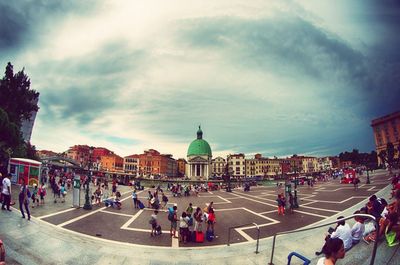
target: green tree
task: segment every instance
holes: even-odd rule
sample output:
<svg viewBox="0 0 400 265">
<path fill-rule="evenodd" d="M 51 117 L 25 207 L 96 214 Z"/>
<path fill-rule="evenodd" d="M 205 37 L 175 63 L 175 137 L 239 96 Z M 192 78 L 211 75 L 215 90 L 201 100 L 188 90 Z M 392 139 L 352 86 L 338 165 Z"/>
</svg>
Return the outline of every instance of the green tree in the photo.
<svg viewBox="0 0 400 265">
<path fill-rule="evenodd" d="M 30 118 L 33 111 L 38 111 L 37 100 L 38 102 L 39 93 L 34 90 L 30 89 L 30 78 L 24 73 L 24 69 L 14 74 L 13 65 L 9 62 L 6 67 L 5 76 L 0 81 L 0 164 L 4 167 L 0 169 L 4 173 L 7 162 L 6 162 L 11 153 L 15 156 L 26 157 L 27 151 L 30 147 L 24 143 L 21 133 L 21 127 L 22 121 Z M 30 154 L 33 150 L 29 150 Z"/>
<path fill-rule="evenodd" d="M 0 106 L 8 115 L 10 121 L 20 126 L 22 121 L 31 117 L 31 111 L 38 111 L 37 101 L 40 94 L 34 90 L 30 89 L 30 81 L 29 77 L 25 74 L 23 69 L 15 74 L 13 70 L 13 65 L 9 62 L 6 67 L 5 75 L 0 81 Z"/>
<path fill-rule="evenodd" d="M 32 146 L 29 142 L 27 143 L 25 143 L 26 157 L 27 158 L 31 159 L 38 160 L 40 159 L 38 155 L 37 156 L 36 148 L 33 144 Z"/>
</svg>

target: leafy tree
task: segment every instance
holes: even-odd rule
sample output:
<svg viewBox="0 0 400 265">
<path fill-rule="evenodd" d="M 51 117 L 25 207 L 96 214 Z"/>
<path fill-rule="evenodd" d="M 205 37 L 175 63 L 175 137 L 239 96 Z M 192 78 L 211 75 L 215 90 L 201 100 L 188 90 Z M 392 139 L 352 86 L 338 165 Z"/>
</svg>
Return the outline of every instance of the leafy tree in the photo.
<svg viewBox="0 0 400 265">
<path fill-rule="evenodd" d="M 6 67 L 5 75 L 0 81 L 0 106 L 8 115 L 10 121 L 20 126 L 22 121 L 31 117 L 31 111 L 38 111 L 37 101 L 40 94 L 34 90 L 30 90 L 30 80 L 26 74 L 25 74 L 23 69 L 14 75 L 12 64 L 9 62 Z"/>
<path fill-rule="evenodd" d="M 10 121 L 7 113 L 1 108 L 0 109 L 0 147 L 1 149 L 14 148 L 18 146 L 21 142 L 22 137 L 21 137 L 19 128 L 16 123 L 10 122 Z"/>
<path fill-rule="evenodd" d="M 343 161 L 350 161 L 355 165 L 364 165 L 370 168 L 376 168 L 377 166 L 377 153 L 373 150 L 370 154 L 366 153 L 360 153 L 358 149 L 353 149 L 352 152 L 347 152 L 349 151 L 342 152 L 338 155 L 340 160 Z"/>
<path fill-rule="evenodd" d="M 12 64 L 9 62 L 6 67 L 5 76 L 0 81 L 0 163 L 0 171 L 5 173 L 7 165 L 7 161 L 10 155 L 21 157 L 26 157 L 28 154 L 30 158 L 34 158 L 35 149 L 24 142 L 21 132 L 21 127 L 22 121 L 31 118 L 31 111 L 38 111 L 37 100 L 38 102 L 39 93 L 34 90 L 30 89 L 30 80 L 23 69 L 15 74 L 14 73 Z"/>
<path fill-rule="evenodd" d="M 38 155 L 37 156 L 36 147 L 29 142 L 27 143 L 25 143 L 26 157 L 30 159 L 38 160 L 40 159 Z"/>
</svg>

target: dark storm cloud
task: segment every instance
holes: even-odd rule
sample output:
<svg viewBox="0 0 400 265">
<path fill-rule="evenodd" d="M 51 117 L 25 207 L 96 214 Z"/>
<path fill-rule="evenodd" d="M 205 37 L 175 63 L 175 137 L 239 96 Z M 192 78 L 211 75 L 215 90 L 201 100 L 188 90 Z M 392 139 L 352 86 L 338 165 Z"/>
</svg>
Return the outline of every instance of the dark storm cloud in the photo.
<svg viewBox="0 0 400 265">
<path fill-rule="evenodd" d="M 79 125 L 86 125 L 109 110 L 121 108 L 116 102 L 120 96 L 124 91 L 124 86 L 127 81 L 134 76 L 134 71 L 145 55 L 143 51 L 132 51 L 124 47 L 122 39 L 118 42 L 109 44 L 90 54 L 76 58 L 70 58 L 60 61 L 50 61 L 44 62 L 40 70 L 46 72 L 48 77 L 45 82 L 41 81 L 44 87 L 41 87 L 41 105 L 45 113 L 43 118 L 49 121 L 54 119 L 71 120 L 76 120 Z"/>
<path fill-rule="evenodd" d="M 0 50 L 18 50 L 20 47 L 31 44 L 30 42 L 36 38 L 36 36 L 41 36 L 46 29 L 46 27 L 52 27 L 56 26 L 59 16 L 63 17 L 67 14 L 72 12 L 75 14 L 86 14 L 90 11 L 94 10 L 94 1 L 56 1 L 38 0 L 32 1 L 25 0 L 21 1 L 4 1 L 0 2 Z"/>
<path fill-rule="evenodd" d="M 381 4 L 377 14 L 364 16 L 363 20 L 373 15 L 373 21 L 379 21 L 388 34 L 364 55 L 339 37 L 316 26 L 310 22 L 299 17 L 283 16 L 276 18 L 252 20 L 228 17 L 185 20 L 178 36 L 189 46 L 201 49 L 209 49 L 229 56 L 233 64 L 259 71 L 263 71 L 301 80 L 307 79 L 322 83 L 318 96 L 338 98 L 334 105 L 344 106 L 350 104 L 355 107 L 352 110 L 362 117 L 370 119 L 376 116 L 391 112 L 399 108 L 400 94 L 400 53 L 398 49 L 400 42 L 399 26 L 400 22 L 399 2 L 388 1 L 392 4 L 388 6 Z"/>
<path fill-rule="evenodd" d="M 192 46 L 200 48 L 212 48 L 219 49 L 223 52 L 230 52 L 235 63 L 241 62 L 242 67 L 251 67 L 263 70 L 270 70 L 287 75 L 294 75 L 305 74 L 313 78 L 327 78 L 332 79 L 336 78 L 348 80 L 350 78 L 355 79 L 364 78 L 366 74 L 364 56 L 333 35 L 326 32 L 307 21 L 297 17 L 274 18 L 253 20 L 227 17 L 190 20 L 184 22 L 182 39 Z"/>
<path fill-rule="evenodd" d="M 365 22 L 375 34 L 378 41 L 370 48 L 372 76 L 374 77 L 374 83 L 375 93 L 371 94 L 370 116 L 375 117 L 387 114 L 396 110 L 400 110 L 400 49 L 400 1 L 396 0 L 391 0 L 375 1 L 369 0 L 366 11 L 363 15 Z"/>
</svg>

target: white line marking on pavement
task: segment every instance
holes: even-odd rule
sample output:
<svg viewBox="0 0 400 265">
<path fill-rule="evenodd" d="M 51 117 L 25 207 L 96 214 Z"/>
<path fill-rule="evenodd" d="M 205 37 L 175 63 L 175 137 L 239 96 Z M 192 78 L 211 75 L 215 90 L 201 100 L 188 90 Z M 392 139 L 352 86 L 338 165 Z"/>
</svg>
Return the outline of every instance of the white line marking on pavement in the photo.
<svg viewBox="0 0 400 265">
<path fill-rule="evenodd" d="M 318 200 L 314 200 L 303 198 L 303 200 L 312 201 L 316 202 L 315 203 L 319 202 L 326 203 L 330 203 L 341 204 L 355 198 L 367 198 L 367 196 L 353 196 L 351 197 L 339 202 L 335 201 L 330 201 Z"/>
<path fill-rule="evenodd" d="M 128 217 L 132 217 L 133 215 L 126 214 L 115 212 L 107 211 L 103 210 L 100 212 L 104 213 L 116 215 Z"/>
<path fill-rule="evenodd" d="M 372 191 L 376 186 L 372 186 L 369 190 L 368 188 L 368 191 Z"/>
<path fill-rule="evenodd" d="M 49 217 L 60 214 L 74 210 L 78 209 L 76 208 L 72 208 L 68 209 L 54 213 L 38 217 L 37 218 L 37 219 L 41 219 Z"/>
<path fill-rule="evenodd" d="M 232 203 L 232 202 L 220 196 L 216 196 L 218 197 L 222 200 L 223 200 L 227 203 Z"/>
<path fill-rule="evenodd" d="M 144 210 L 140 210 L 134 215 L 133 215 L 131 219 L 126 222 L 126 223 L 121 226 L 121 229 L 128 229 L 129 231 L 128 227 L 136 218 L 137 220 L 138 215 L 139 217 L 140 215 L 143 211 Z"/>
<path fill-rule="evenodd" d="M 306 212 L 297 210 L 294 210 L 294 212 L 301 213 L 308 215 L 317 216 L 317 217 L 326 218 L 330 216 L 326 216 L 313 213 Z"/>
<path fill-rule="evenodd" d="M 175 237 L 171 236 L 171 247 L 174 248 L 179 248 L 179 232 L 177 231 L 176 230 L 177 238 L 173 238 Z"/>
<path fill-rule="evenodd" d="M 209 191 L 208 192 L 209 194 L 213 194 L 213 192 Z"/>
<path fill-rule="evenodd" d="M 237 229 L 239 228 L 235 229 L 235 231 L 236 231 L 243 237 L 248 241 L 253 241 L 253 240 L 248 234 L 243 231 L 243 229 Z"/>
<path fill-rule="evenodd" d="M 330 212 L 339 213 L 340 211 L 328 209 L 319 208 L 315 207 L 305 206 L 304 204 L 300 206 L 303 208 L 306 208 L 313 209 L 321 211 L 326 211 Z"/>
<path fill-rule="evenodd" d="M 134 231 L 141 232 L 146 232 L 150 233 L 151 231 L 151 229 L 146 229 L 136 228 L 126 227 L 128 228 L 124 228 L 124 230 Z"/>
<path fill-rule="evenodd" d="M 103 210 L 107 208 L 108 207 L 102 207 L 102 208 L 92 211 L 88 213 L 75 218 L 71 219 L 70 220 L 63 223 L 57 225 L 58 227 L 62 227 L 77 221 L 87 217 Z"/>
<path fill-rule="evenodd" d="M 219 211 L 217 212 L 223 211 L 238 210 L 242 209 L 242 207 L 238 207 L 240 208 L 234 208 L 220 209 L 214 209 L 214 211 Z"/>
<path fill-rule="evenodd" d="M 259 198 L 258 196 L 248 195 L 246 193 L 246 196 L 239 195 L 235 192 L 233 192 L 232 195 L 236 196 L 252 201 L 262 204 L 267 205 L 274 207 L 276 207 L 276 205 L 274 204 L 272 204 L 260 201 L 254 200 L 256 199 L 248 198 L 251 197 L 261 199 L 263 200 L 274 201 L 274 200 L 263 198 Z"/>
<path fill-rule="evenodd" d="M 242 207 L 242 209 L 251 213 L 255 215 L 268 220 L 272 222 L 271 225 L 272 223 L 275 224 L 280 223 L 280 221 L 274 219 L 266 216 L 264 216 L 261 214 L 255 212 L 246 208 Z"/>
</svg>

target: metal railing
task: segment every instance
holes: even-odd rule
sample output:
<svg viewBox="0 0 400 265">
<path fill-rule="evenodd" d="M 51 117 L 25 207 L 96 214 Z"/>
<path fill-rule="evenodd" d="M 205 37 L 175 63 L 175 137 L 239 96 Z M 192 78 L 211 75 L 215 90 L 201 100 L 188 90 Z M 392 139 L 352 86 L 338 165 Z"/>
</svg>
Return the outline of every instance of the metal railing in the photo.
<svg viewBox="0 0 400 265">
<path fill-rule="evenodd" d="M 229 227 L 228 232 L 228 237 L 227 246 L 230 246 L 230 240 L 231 230 L 234 229 L 251 225 L 254 225 L 256 227 L 257 231 L 257 238 L 256 249 L 255 253 L 257 254 L 259 253 L 258 248 L 259 250 L 259 243 L 260 233 L 260 229 L 258 225 L 259 224 L 253 223 L 250 223 L 246 224 L 237 226 Z"/>
<path fill-rule="evenodd" d="M 308 265 L 312 262 L 310 260 L 303 256 L 298 253 L 294 252 L 291 252 L 288 256 L 288 265 L 292 264 L 291 263 L 291 260 L 293 256 L 295 256 L 300 259 L 304 261 L 303 265 Z"/>
<path fill-rule="evenodd" d="M 274 253 L 276 238 L 279 235 L 289 234 L 307 231 L 319 228 L 333 224 L 335 224 L 338 222 L 354 218 L 355 217 L 362 217 L 370 219 L 375 223 L 375 225 L 377 233 L 379 232 L 379 224 L 374 216 L 367 214 L 354 214 L 347 217 L 342 218 L 331 222 L 307 228 L 276 233 L 273 238 L 273 242 L 272 249 L 271 257 L 269 265 L 274 265 L 273 261 Z M 374 243 L 373 251 L 372 253 L 370 265 L 373 265 L 374 263 L 375 258 L 378 244 L 378 238 L 377 238 Z"/>
</svg>

